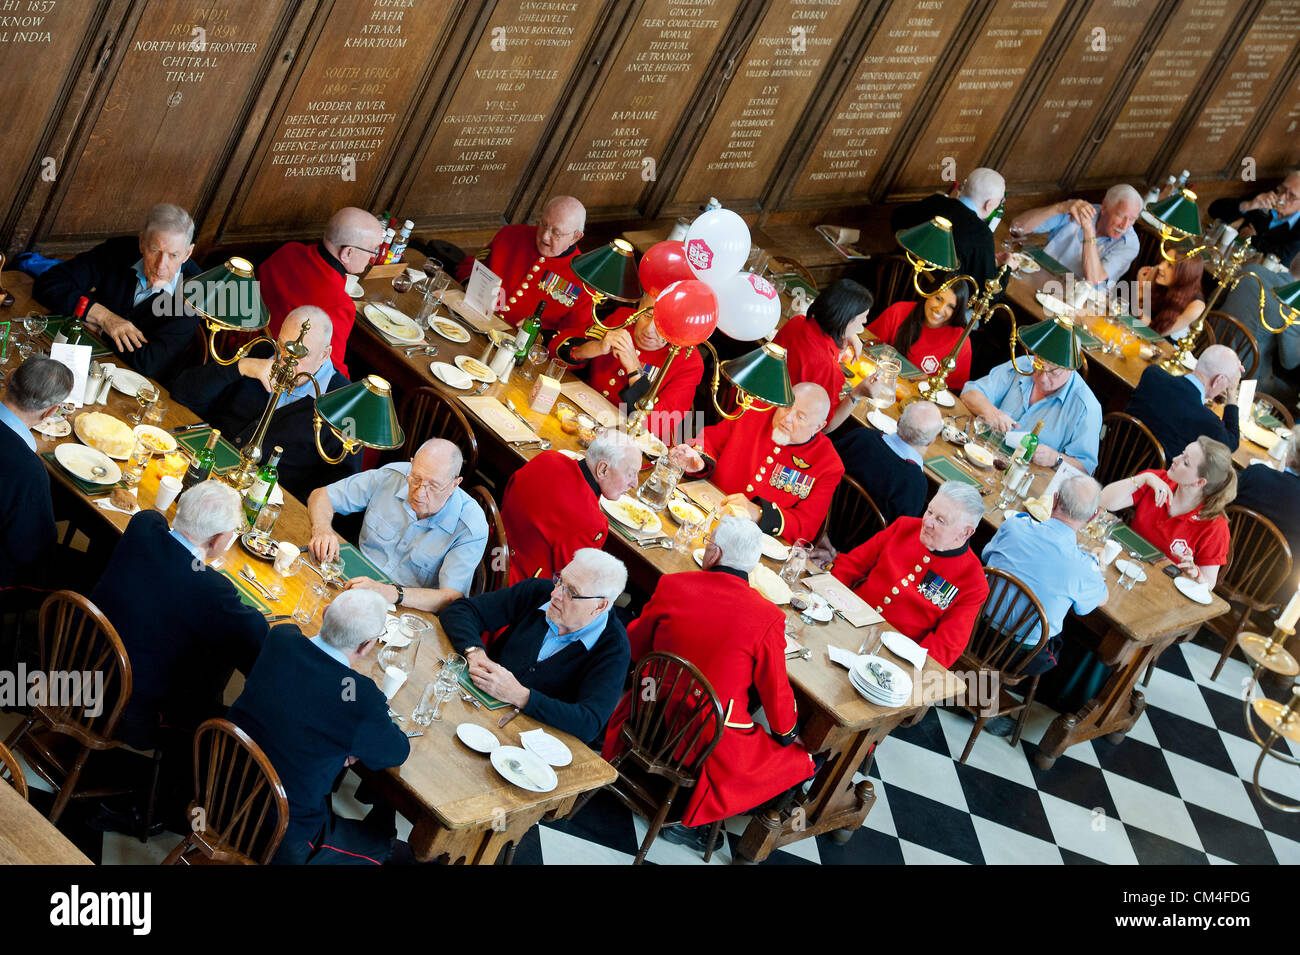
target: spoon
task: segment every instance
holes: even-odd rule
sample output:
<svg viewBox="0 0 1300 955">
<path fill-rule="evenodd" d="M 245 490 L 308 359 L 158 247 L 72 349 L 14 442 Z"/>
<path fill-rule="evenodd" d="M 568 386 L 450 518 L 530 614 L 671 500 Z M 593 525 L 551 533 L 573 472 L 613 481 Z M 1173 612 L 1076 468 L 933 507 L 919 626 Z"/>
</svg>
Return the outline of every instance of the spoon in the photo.
<svg viewBox="0 0 1300 955">
<path fill-rule="evenodd" d="M 248 563 L 244 563 L 241 572 L 241 576 L 250 583 L 264 596 L 268 599 L 273 601 L 276 599 L 267 588 L 262 585 L 257 579 L 254 571 Z"/>
<path fill-rule="evenodd" d="M 406 358 L 411 358 L 413 355 L 421 353 L 426 356 L 432 357 L 437 355 L 438 349 L 436 345 L 422 345 L 405 349 L 404 351 Z"/>
<path fill-rule="evenodd" d="M 98 479 L 106 476 L 107 472 L 107 468 L 102 465 L 96 465 L 91 468 L 92 478 Z"/>
<path fill-rule="evenodd" d="M 487 391 L 490 386 L 488 383 L 483 383 L 476 388 L 473 392 L 474 395 L 479 395 L 483 394 Z"/>
<path fill-rule="evenodd" d="M 511 442 L 512 446 L 520 449 L 535 445 L 542 451 L 548 450 L 552 447 L 550 440 L 539 438 Z"/>
</svg>

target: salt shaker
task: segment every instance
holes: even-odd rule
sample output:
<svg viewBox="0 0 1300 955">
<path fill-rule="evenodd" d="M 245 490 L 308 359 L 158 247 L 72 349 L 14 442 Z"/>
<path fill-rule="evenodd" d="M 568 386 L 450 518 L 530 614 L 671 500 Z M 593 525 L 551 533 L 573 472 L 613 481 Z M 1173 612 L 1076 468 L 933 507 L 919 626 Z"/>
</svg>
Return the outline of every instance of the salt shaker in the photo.
<svg viewBox="0 0 1300 955">
<path fill-rule="evenodd" d="M 83 404 L 89 405 L 95 403 L 103 378 L 103 369 L 99 362 L 92 360 L 89 367 L 83 400 Z"/>
</svg>

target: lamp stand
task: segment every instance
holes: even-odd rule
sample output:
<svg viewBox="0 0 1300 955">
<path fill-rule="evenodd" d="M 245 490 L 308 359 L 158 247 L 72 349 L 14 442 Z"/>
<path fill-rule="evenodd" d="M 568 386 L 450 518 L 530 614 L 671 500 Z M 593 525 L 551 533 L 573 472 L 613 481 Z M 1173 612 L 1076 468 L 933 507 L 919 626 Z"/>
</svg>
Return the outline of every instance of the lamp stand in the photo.
<svg viewBox="0 0 1300 955">
<path fill-rule="evenodd" d="M 1004 280 L 1011 268 L 1008 262 L 981 289 L 972 277 L 962 274 L 942 284 L 928 295 L 938 294 L 960 281 L 965 280 L 973 286 L 977 293 L 968 306 L 969 317 L 962 334 L 951 351 L 941 362 L 938 371 L 918 384 L 918 391 L 930 398 L 947 389 L 947 378 L 955 368 L 960 350 L 980 324 L 989 320 L 998 309 L 1004 309 L 1010 318 L 1014 334 L 1015 324 L 1013 311 L 1004 303 L 993 304 L 993 300 L 1004 289 Z M 919 284 L 920 270 L 914 274 L 914 286 L 923 294 Z"/>
<path fill-rule="evenodd" d="M 1266 759 L 1272 757 L 1292 766 L 1300 766 L 1300 760 L 1274 748 L 1280 737 L 1300 743 L 1300 686 L 1292 686 L 1290 699 L 1284 704 L 1265 697 L 1254 697 L 1254 691 L 1261 673 L 1266 670 L 1283 677 L 1293 678 L 1300 673 L 1300 664 L 1284 646 L 1287 638 L 1295 634 L 1294 628 L 1276 625 L 1269 638 L 1256 633 L 1243 633 L 1238 644 L 1247 657 L 1255 663 L 1251 679 L 1246 689 L 1244 707 L 1245 720 L 1252 737 L 1262 750 L 1253 772 L 1252 785 L 1258 798 L 1273 808 L 1290 813 L 1300 812 L 1300 804 L 1284 803 L 1269 796 L 1260 783 L 1260 773 Z M 1266 726 L 1269 735 L 1262 739 L 1255 726 L 1256 718 Z"/>
<path fill-rule="evenodd" d="M 666 378 L 670 367 L 679 354 L 684 351 L 689 355 L 692 346 L 682 346 L 675 344 L 670 344 L 667 358 L 651 385 L 650 390 L 637 401 L 634 409 L 628 418 L 629 430 L 633 432 L 644 427 L 644 422 L 654 407 L 661 385 Z"/>
</svg>

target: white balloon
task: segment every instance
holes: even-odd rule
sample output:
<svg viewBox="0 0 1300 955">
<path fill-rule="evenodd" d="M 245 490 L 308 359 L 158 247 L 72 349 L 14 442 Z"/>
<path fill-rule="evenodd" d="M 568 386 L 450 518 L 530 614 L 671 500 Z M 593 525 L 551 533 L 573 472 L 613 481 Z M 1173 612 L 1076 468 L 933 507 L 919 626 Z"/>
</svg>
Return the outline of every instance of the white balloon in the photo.
<svg viewBox="0 0 1300 955">
<path fill-rule="evenodd" d="M 697 278 L 714 284 L 737 273 L 748 257 L 751 246 L 750 232 L 744 221 L 738 214 L 726 209 L 717 209 L 704 212 L 691 224 L 684 241 L 685 254 L 689 266 Z"/>
<path fill-rule="evenodd" d="M 723 333 L 736 340 L 747 341 L 770 336 L 780 320 L 781 302 L 776 289 L 767 279 L 749 272 L 742 272 L 733 275 L 713 286 L 719 302 L 717 326 Z"/>
</svg>

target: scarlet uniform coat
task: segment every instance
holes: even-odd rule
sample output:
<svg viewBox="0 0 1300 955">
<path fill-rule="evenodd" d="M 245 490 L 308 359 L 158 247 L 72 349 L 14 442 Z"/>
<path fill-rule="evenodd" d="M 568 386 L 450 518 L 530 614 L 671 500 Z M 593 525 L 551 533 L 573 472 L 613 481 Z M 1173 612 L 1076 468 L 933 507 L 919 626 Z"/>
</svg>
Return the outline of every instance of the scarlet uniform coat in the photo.
<svg viewBox="0 0 1300 955">
<path fill-rule="evenodd" d="M 475 258 L 485 258 L 484 264 L 501 279 L 505 305 L 499 316 L 516 328 L 533 313 L 540 301 L 547 302 L 542 317 L 542 328 L 553 331 L 565 324 L 589 321 L 592 314 L 592 300 L 571 269 L 571 261 L 580 252 L 575 244 L 560 256 L 550 258 L 539 255 L 536 244 L 537 226 L 511 225 L 499 230 L 486 249 L 476 257 L 467 257 L 457 271 L 457 277 L 462 283 L 468 280 Z"/>
<path fill-rule="evenodd" d="M 506 485 L 501 512 L 510 550 L 509 580 L 511 584 L 535 576 L 548 579 L 567 565 L 577 550 L 586 547 L 603 548 L 608 532 L 608 519 L 599 506 L 600 489 L 583 463 L 572 460 L 560 452 L 544 451 L 513 474 Z"/>
<path fill-rule="evenodd" d="M 672 443 L 681 431 L 680 425 L 691 411 L 696 388 L 703 377 L 704 365 L 697 349 L 680 352 L 669 367 L 666 377 L 657 394 L 654 408 L 646 420 L 647 428 L 667 443 Z M 651 351 L 636 347 L 644 376 L 634 384 L 628 384 L 628 374 L 615 354 L 601 355 L 586 362 L 580 376 L 614 405 L 623 404 L 630 408 L 649 391 L 670 354 L 670 345 Z M 552 354 L 574 367 L 582 363 L 571 362 L 571 349 L 590 340 L 585 336 L 590 324 L 585 316 L 573 316 L 581 320 L 576 324 L 566 324 L 551 343 Z M 634 311 L 626 307 L 615 311 L 604 323 L 616 327 L 626 323 Z"/>
<path fill-rule="evenodd" d="M 722 704 L 726 720 L 720 741 L 704 764 L 699 784 L 690 792 L 683 819 L 685 825 L 698 826 L 748 811 L 810 777 L 815 767 L 805 748 L 794 743 L 797 712 L 785 665 L 784 614 L 751 587 L 744 575 L 718 567 L 710 571 L 678 573 L 662 577 L 643 613 L 627 630 L 635 661 L 653 650 L 675 654 L 695 664 L 709 681 Z M 622 750 L 619 730 L 629 715 L 630 698 L 625 696 L 611 719 L 602 756 L 609 761 Z M 775 738 L 753 722 L 747 711 L 751 688 L 756 690 Z"/>
<path fill-rule="evenodd" d="M 348 377 L 345 359 L 347 342 L 356 318 L 355 304 L 346 291 L 346 274 L 323 246 L 291 242 L 279 248 L 256 271 L 261 294 L 271 316 L 267 331 L 271 337 L 276 337 L 288 312 L 303 305 L 314 305 L 324 310 L 332 320 L 331 361 L 339 372 Z"/>
<path fill-rule="evenodd" d="M 886 618 L 891 626 L 920 643 L 936 661 L 948 668 L 965 649 L 987 593 L 987 585 L 979 559 L 967 545 L 958 552 L 932 553 L 920 543 L 921 518 L 902 517 L 858 547 L 836 558 L 832 573 Z M 920 592 L 931 574 L 943 579 L 932 584 L 942 600 L 950 592 L 941 582 L 957 589 L 946 609 Z"/>
<path fill-rule="evenodd" d="M 694 443 L 706 458 L 706 470 L 695 476 L 708 477 L 725 494 L 740 493 L 763 509 L 758 525 L 764 532 L 781 536 L 791 542 L 800 539 L 812 540 L 822 526 L 835 489 L 844 473 L 842 461 L 827 436 L 820 431 L 809 441 L 799 445 L 777 445 L 772 438 L 773 409 L 764 413 L 749 411 L 738 418 L 705 428 Z"/>
<path fill-rule="evenodd" d="M 786 361 L 791 383 L 812 382 L 822 386 L 827 393 L 833 409 L 838 403 L 847 380 L 840 364 L 842 348 L 814 321 L 803 314 L 790 319 L 774 337 L 773 342 L 787 350 Z"/>
<path fill-rule="evenodd" d="M 949 355 L 964 331 L 963 326 L 952 324 L 936 328 L 928 327 L 922 317 L 922 327 L 916 340 L 905 357 L 928 375 L 938 371 L 943 360 Z M 904 301 L 890 306 L 873 322 L 868 326 L 868 330 L 881 341 L 893 345 L 900 327 L 917 303 Z M 956 393 L 969 381 L 972 350 L 969 338 L 958 353 L 954 370 L 947 378 L 947 387 Z"/>
</svg>

